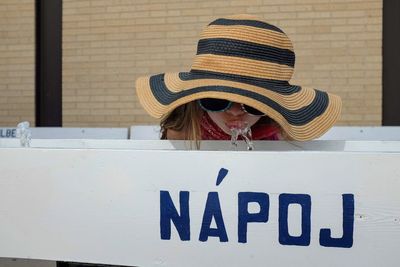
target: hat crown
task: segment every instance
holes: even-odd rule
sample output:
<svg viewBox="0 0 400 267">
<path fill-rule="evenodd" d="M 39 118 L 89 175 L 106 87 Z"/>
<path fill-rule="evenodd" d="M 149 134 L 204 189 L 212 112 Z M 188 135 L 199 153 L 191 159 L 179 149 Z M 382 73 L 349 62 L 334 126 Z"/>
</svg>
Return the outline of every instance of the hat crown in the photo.
<svg viewBox="0 0 400 267">
<path fill-rule="evenodd" d="M 211 72 L 216 74 L 225 75 L 234 75 L 273 80 L 289 81 L 293 74 L 295 59 L 295 55 L 292 43 L 288 37 L 282 30 L 275 26 L 265 22 L 254 16 L 248 15 L 237 15 L 229 17 L 217 19 L 209 24 L 202 33 L 198 43 L 197 52 L 191 71 Z"/>
</svg>

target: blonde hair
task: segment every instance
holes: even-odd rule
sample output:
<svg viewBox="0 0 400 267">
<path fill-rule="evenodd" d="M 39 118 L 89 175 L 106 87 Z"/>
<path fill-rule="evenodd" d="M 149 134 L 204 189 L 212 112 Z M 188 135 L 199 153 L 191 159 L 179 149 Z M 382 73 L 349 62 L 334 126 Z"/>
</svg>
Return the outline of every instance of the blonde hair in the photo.
<svg viewBox="0 0 400 267">
<path fill-rule="evenodd" d="M 196 147 L 199 147 L 199 142 L 201 139 L 200 121 L 203 114 L 203 111 L 195 101 L 193 101 L 178 107 L 164 117 L 162 119 L 160 123 L 161 131 L 161 139 L 167 139 L 167 134 L 168 130 L 172 130 L 177 132 L 182 133 L 183 140 L 188 140 L 196 142 Z"/>
</svg>

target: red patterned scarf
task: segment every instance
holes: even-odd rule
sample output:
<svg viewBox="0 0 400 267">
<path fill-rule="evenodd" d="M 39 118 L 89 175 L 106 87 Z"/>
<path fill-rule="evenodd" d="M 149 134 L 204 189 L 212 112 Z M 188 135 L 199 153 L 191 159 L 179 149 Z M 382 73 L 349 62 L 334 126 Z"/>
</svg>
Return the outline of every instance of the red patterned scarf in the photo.
<svg viewBox="0 0 400 267">
<path fill-rule="evenodd" d="M 205 111 L 200 123 L 201 133 L 202 140 L 230 140 L 231 136 L 227 134 L 221 129 L 215 123 L 209 116 Z M 279 140 L 280 128 L 276 126 L 268 124 L 261 124 L 257 123 L 251 127 L 252 135 L 252 140 Z M 239 139 L 241 140 L 241 136 Z"/>
</svg>

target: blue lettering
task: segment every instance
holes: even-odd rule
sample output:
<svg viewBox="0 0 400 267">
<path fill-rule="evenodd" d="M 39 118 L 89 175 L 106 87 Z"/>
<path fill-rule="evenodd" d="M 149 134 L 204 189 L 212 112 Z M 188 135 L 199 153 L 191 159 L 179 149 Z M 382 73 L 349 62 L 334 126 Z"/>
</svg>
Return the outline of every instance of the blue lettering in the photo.
<svg viewBox="0 0 400 267">
<path fill-rule="evenodd" d="M 240 192 L 238 195 L 238 243 L 247 243 L 247 224 L 251 222 L 267 222 L 269 215 L 269 195 L 265 193 L 249 192 Z M 249 213 L 248 209 L 248 205 L 251 201 L 259 204 L 261 210 L 257 213 Z"/>
<path fill-rule="evenodd" d="M 342 225 L 343 231 L 343 236 L 340 238 L 331 238 L 331 229 L 321 229 L 320 234 L 319 241 L 321 246 L 330 247 L 334 247 L 351 248 L 353 244 L 354 219 L 354 194 L 342 194 L 343 216 L 343 221 Z"/>
<path fill-rule="evenodd" d="M 0 129 L 0 138 L 15 138 L 16 136 L 16 129 Z"/>
<path fill-rule="evenodd" d="M 279 197 L 279 243 L 283 245 L 288 245 L 309 246 L 310 242 L 311 224 L 311 197 L 306 194 L 281 194 Z M 301 226 L 302 232 L 300 236 L 290 236 L 288 229 L 288 208 L 290 204 L 297 204 L 301 205 L 302 209 L 302 217 Z"/>
<path fill-rule="evenodd" d="M 228 242 L 228 239 L 224 223 L 220 205 L 219 197 L 217 192 L 209 192 L 207 199 L 206 206 L 204 211 L 201 229 L 199 237 L 199 240 L 203 242 L 207 241 L 209 236 L 219 237 L 220 242 Z M 216 229 L 209 227 L 211 226 L 212 218 L 214 218 L 216 225 Z"/>
<path fill-rule="evenodd" d="M 181 240 L 184 241 L 190 240 L 190 228 L 189 205 L 189 191 L 181 191 L 179 195 L 180 211 L 180 216 L 176 209 L 168 191 L 160 191 L 160 229 L 161 239 L 166 240 L 170 240 L 171 236 L 171 221 L 173 222 L 177 230 Z"/>
<path fill-rule="evenodd" d="M 284 245 L 309 246 L 311 237 L 311 197 L 307 194 L 292 194 L 284 193 L 279 195 L 279 213 L 278 224 L 279 244 Z M 189 191 L 179 191 L 179 209 L 176 208 L 170 195 L 169 191 L 160 191 L 160 234 L 162 240 L 171 240 L 171 224 L 173 223 L 181 240 L 186 241 L 190 240 L 190 224 Z M 268 194 L 263 192 L 238 192 L 238 224 L 237 234 L 239 243 L 247 243 L 247 232 L 249 223 L 266 223 L 269 219 L 270 200 Z M 228 242 L 228 237 L 222 213 L 218 192 L 209 192 L 207 198 L 201 224 L 199 236 L 199 241 L 204 242 L 208 241 L 208 237 L 218 237 L 220 242 Z M 353 244 L 355 202 L 353 194 L 342 194 L 343 218 L 342 224 L 343 234 L 341 238 L 335 238 L 331 236 L 331 229 L 325 228 L 320 229 L 319 238 L 320 245 L 326 247 L 351 248 Z M 289 234 L 289 224 L 288 220 L 289 206 L 292 204 L 300 205 L 301 209 L 301 234 L 294 236 Z M 259 211 L 251 213 L 249 210 L 249 203 L 254 203 L 259 206 Z M 215 222 L 215 227 L 211 227 L 213 219 Z"/>
</svg>

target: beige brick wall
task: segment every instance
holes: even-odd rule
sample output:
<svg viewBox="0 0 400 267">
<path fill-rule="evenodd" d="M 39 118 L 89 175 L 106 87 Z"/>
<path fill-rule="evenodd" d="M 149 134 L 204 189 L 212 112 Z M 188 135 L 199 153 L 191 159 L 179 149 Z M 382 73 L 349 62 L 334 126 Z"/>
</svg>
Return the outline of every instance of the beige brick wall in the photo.
<svg viewBox="0 0 400 267">
<path fill-rule="evenodd" d="M 117 0 L 111 1 L 89 0 L 64 0 L 64 121 L 65 125 L 124 126 L 136 123 L 150 123 L 155 121 L 144 113 L 134 94 L 134 81 L 139 75 L 169 71 L 189 70 L 195 52 L 197 39 L 202 28 L 214 18 L 235 13 L 246 13 L 257 14 L 269 21 L 282 27 L 293 41 L 297 54 L 296 69 L 293 82 L 326 90 L 341 95 L 344 101 L 343 115 L 340 123 L 350 125 L 379 125 L 381 121 L 381 50 L 382 0 L 376 0 L 234 0 L 230 1 L 202 0 L 195 1 L 161 0 Z"/>
<path fill-rule="evenodd" d="M 297 56 L 295 75 L 291 82 L 323 89 L 341 95 L 344 103 L 341 125 L 381 125 L 381 98 L 382 84 L 381 79 L 382 59 L 381 55 L 382 35 L 382 0 L 234 0 L 230 1 L 212 0 L 63 0 L 63 100 L 64 126 L 122 126 L 157 122 L 143 112 L 135 96 L 134 81 L 140 75 L 170 71 L 184 71 L 189 69 L 196 50 L 197 39 L 203 27 L 215 18 L 236 13 L 247 13 L 256 14 L 281 27 L 293 40 Z M 1 0 L 0 8 L 0 125 L 12 125 L 21 120 L 33 120 L 34 63 L 33 0 L 14 1 Z"/>
<path fill-rule="evenodd" d="M 34 123 L 34 31 L 34 0 L 1 0 L 0 3 L 0 126 L 15 126 L 19 121 L 27 120 Z"/>
</svg>

